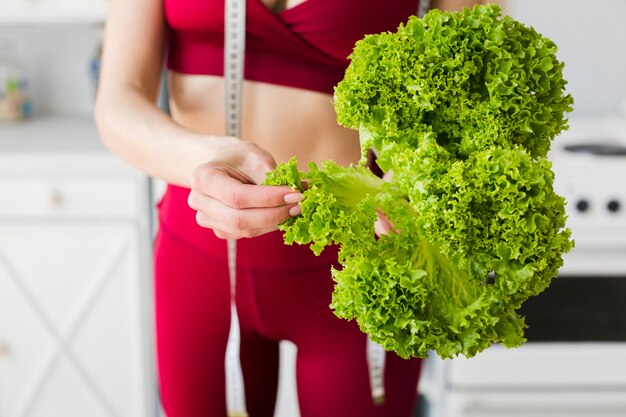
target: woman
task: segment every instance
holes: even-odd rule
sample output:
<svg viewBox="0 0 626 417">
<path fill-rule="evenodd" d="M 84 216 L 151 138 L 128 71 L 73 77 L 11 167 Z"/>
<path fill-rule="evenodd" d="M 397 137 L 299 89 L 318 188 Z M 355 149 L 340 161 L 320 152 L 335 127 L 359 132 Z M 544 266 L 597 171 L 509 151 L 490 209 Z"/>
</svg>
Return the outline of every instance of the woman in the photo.
<svg viewBox="0 0 626 417">
<path fill-rule="evenodd" d="M 337 319 L 328 308 L 333 286 L 329 268 L 336 263 L 336 252 L 327 250 L 317 258 L 306 247 L 284 246 L 276 225 L 299 213 L 300 194 L 287 187 L 258 186 L 276 163 L 296 156 L 304 169 L 309 161 L 320 162 L 329 158 L 344 165 L 359 160 L 358 133 L 338 126 L 331 100 L 334 85 L 342 78 L 353 44 L 367 33 L 391 31 L 417 11 L 417 0 L 248 0 L 246 63 L 243 90 L 241 138 L 227 137 L 224 132 L 223 33 L 224 3 L 220 0 L 111 0 L 96 109 L 96 120 L 104 143 L 114 152 L 150 176 L 165 180 L 169 185 L 160 205 L 160 228 L 155 244 L 156 318 L 159 381 L 162 403 L 168 417 L 225 416 L 224 356 L 230 323 L 229 288 L 225 238 L 238 239 L 237 301 L 241 330 L 241 359 L 246 391 L 246 402 L 251 416 L 273 416 L 278 376 L 278 341 L 289 340 L 298 345 L 297 372 L 299 402 L 302 417 L 365 416 L 409 416 L 414 405 L 420 362 L 387 354 L 385 381 L 387 397 L 383 405 L 372 404 L 365 351 L 366 338 L 355 323 Z M 167 60 L 171 117 L 155 106 L 163 60 Z M 445 8 L 471 6 L 474 0 L 433 1 L 433 7 Z"/>
</svg>

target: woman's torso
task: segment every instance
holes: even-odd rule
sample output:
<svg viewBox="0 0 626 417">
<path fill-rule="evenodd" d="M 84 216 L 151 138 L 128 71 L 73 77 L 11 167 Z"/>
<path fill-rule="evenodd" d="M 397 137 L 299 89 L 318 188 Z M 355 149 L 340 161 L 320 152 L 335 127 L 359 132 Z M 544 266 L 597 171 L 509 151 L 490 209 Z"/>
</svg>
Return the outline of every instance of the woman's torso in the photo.
<svg viewBox="0 0 626 417">
<path fill-rule="evenodd" d="M 322 93 L 252 81 L 244 81 L 243 92 L 241 138 L 252 141 L 270 152 L 278 162 L 285 161 L 295 155 L 303 169 L 309 161 L 320 162 L 328 158 L 345 165 L 355 162 L 359 156 L 359 146 L 357 132 L 338 126 L 330 95 Z M 221 77 L 202 75 L 186 75 L 171 71 L 169 75 L 170 93 L 170 105 L 173 118 L 182 125 L 192 130 L 214 135 L 224 135 L 224 84 Z"/>
<path fill-rule="evenodd" d="M 247 44 L 246 59 L 249 66 L 253 63 L 265 66 L 265 73 L 253 73 L 243 82 L 243 93 L 241 138 L 254 142 L 271 153 L 278 163 L 296 157 L 304 170 L 310 160 L 317 163 L 328 159 L 346 165 L 357 161 L 360 153 L 357 132 L 338 126 L 332 100 L 332 86 L 341 79 L 348 64 L 347 57 L 354 43 L 366 34 L 384 30 L 393 30 L 417 10 L 416 0 L 394 0 L 394 12 L 386 12 L 392 5 L 385 0 L 248 0 L 248 20 L 249 40 L 257 44 Z M 224 83 L 218 68 L 224 63 L 206 62 L 201 52 L 207 46 L 215 61 L 224 35 L 211 32 L 220 30 L 224 20 L 210 14 L 221 12 L 208 8 L 211 3 L 216 9 L 224 0 L 165 0 L 167 17 L 174 33 L 169 46 L 179 49 L 170 52 L 169 75 L 170 108 L 174 121 L 194 131 L 214 135 L 224 135 Z M 296 246 L 282 246 L 280 234 L 271 233 L 254 239 L 242 239 L 238 245 L 238 262 L 251 266 L 292 268 L 331 263 L 336 260 L 336 248 L 326 251 L 317 259 L 308 248 Z M 195 221 L 195 212 L 187 206 L 188 190 L 171 185 L 161 203 L 161 225 L 198 249 L 226 261 L 226 243 L 214 235 L 211 230 L 199 227 Z M 290 38 L 280 42 L 275 52 L 271 36 L 263 32 L 264 24 Z M 294 57 L 300 64 L 284 68 L 277 66 L 276 61 L 285 62 L 287 49 L 296 55 L 301 46 L 304 55 Z M 341 4 L 344 9 L 336 16 L 331 11 Z M 303 79 L 298 77 L 316 77 L 317 64 L 320 71 L 319 79 Z M 254 53 L 266 49 L 269 58 L 266 63 L 264 54 Z M 195 54 L 189 66 L 187 54 Z M 268 73 L 267 68 L 274 68 L 278 74 Z M 261 22 L 255 17 L 253 13 L 261 13 Z M 292 29 L 298 33 L 289 34 L 284 28 Z M 204 10 L 194 10 L 201 3 Z M 318 15 L 314 21 L 311 16 L 315 11 Z M 318 29 L 317 21 L 321 21 L 323 27 Z M 349 8 L 360 10 L 351 13 Z M 206 20 L 208 29 L 202 27 Z M 342 41 L 335 44 L 335 38 Z"/>
<path fill-rule="evenodd" d="M 354 43 L 366 34 L 395 29 L 417 10 L 417 0 L 396 0 L 392 3 L 382 0 L 247 0 L 247 10 L 246 78 L 244 82 L 241 136 L 268 150 L 279 162 L 295 156 L 304 168 L 308 161 L 319 162 L 329 158 L 342 165 L 354 162 L 360 157 L 357 132 L 338 126 L 332 102 L 332 88 L 341 79 Z M 221 74 L 223 48 L 223 0 L 165 0 L 165 12 L 171 31 L 170 72 L 169 76 L 172 117 L 182 125 L 196 131 L 217 135 L 224 135 L 224 86 Z"/>
</svg>

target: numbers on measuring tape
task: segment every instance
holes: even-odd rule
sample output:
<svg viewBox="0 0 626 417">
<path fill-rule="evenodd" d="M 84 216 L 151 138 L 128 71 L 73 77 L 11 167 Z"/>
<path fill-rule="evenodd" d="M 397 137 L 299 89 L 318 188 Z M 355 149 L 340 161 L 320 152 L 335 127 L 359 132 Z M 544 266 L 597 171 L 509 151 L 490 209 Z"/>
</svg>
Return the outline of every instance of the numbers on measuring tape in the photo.
<svg viewBox="0 0 626 417">
<path fill-rule="evenodd" d="M 429 11 L 430 7 L 430 0 L 420 0 L 418 3 L 418 7 L 417 16 L 421 18 L 422 17 Z"/>
<path fill-rule="evenodd" d="M 225 9 L 224 79 L 225 87 L 225 129 L 228 136 L 240 137 L 241 121 L 241 88 L 243 77 L 245 34 L 245 0 L 226 0 Z M 231 299 L 231 323 L 225 359 L 226 381 L 226 398 L 228 414 L 231 417 L 247 417 L 245 398 L 245 390 L 240 359 L 240 327 L 235 303 L 236 283 L 236 240 L 230 238 L 227 242 L 228 262 Z"/>
<path fill-rule="evenodd" d="M 229 417 L 247 416 L 243 378 L 240 362 L 240 331 L 237 311 L 233 302 L 231 305 L 231 324 L 228 342 L 226 352 L 226 399 L 228 414 Z"/>
<path fill-rule="evenodd" d="M 385 365 L 386 352 L 382 346 L 374 342 L 368 337 L 366 351 L 371 390 L 372 400 L 375 405 L 380 405 L 385 403 L 385 387 L 384 383 Z"/>
<path fill-rule="evenodd" d="M 227 135 L 238 137 L 240 133 L 241 101 L 241 88 L 243 76 L 245 38 L 245 1 L 239 0 L 226 0 L 225 21 L 225 41 L 224 62 L 225 66 L 224 73 L 225 90 L 226 130 Z"/>
<path fill-rule="evenodd" d="M 230 136 L 239 137 L 241 129 L 242 88 L 244 68 L 245 28 L 245 15 L 246 11 L 245 0 L 225 0 L 225 28 L 224 67 L 226 134 Z M 226 379 L 227 410 L 230 417 L 247 417 L 245 398 L 245 390 L 239 354 L 240 350 L 240 331 L 238 317 L 235 303 L 236 281 L 236 240 L 230 239 L 227 243 L 229 276 L 231 292 L 231 323 L 225 359 Z M 373 403 L 379 405 L 385 403 L 385 391 L 384 380 L 386 351 L 379 345 L 367 338 L 367 359 Z M 418 15 L 422 16 L 428 9 L 429 0 L 421 0 Z"/>
</svg>

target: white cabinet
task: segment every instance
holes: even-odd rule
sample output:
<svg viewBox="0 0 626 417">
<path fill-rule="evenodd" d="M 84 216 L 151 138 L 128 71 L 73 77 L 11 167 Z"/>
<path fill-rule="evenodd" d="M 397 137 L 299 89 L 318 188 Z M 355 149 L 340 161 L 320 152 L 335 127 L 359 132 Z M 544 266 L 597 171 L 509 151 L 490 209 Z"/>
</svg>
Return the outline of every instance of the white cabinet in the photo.
<svg viewBox="0 0 626 417">
<path fill-rule="evenodd" d="M 92 122 L 79 118 L 43 118 L 9 126 L 0 125 L 0 417 L 139 417 L 156 415 L 157 404 L 153 361 L 150 253 L 148 180 L 105 151 L 98 142 Z"/>
<path fill-rule="evenodd" d="M 460 358 L 442 360 L 435 356 L 427 360 L 420 386 L 428 406 L 428 417 L 626 417 L 626 346 L 622 343 L 583 342 L 575 343 L 547 343 L 529 342 L 519 348 L 509 349 L 496 345 L 470 359 Z"/>
</svg>

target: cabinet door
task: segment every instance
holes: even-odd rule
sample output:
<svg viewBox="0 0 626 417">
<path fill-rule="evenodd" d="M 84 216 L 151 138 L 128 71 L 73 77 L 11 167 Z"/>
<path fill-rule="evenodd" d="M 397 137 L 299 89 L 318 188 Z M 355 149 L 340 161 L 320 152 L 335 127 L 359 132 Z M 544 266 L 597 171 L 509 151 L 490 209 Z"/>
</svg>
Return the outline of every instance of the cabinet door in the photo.
<svg viewBox="0 0 626 417">
<path fill-rule="evenodd" d="M 551 389 L 547 386 L 530 390 L 523 390 L 511 391 L 504 389 L 458 392 L 451 393 L 444 401 L 445 413 L 433 413 L 428 415 L 434 416 L 457 417 L 622 417 L 626 415 L 626 401 L 623 390 L 576 390 Z"/>
<path fill-rule="evenodd" d="M 141 281 L 146 275 L 142 264 L 139 229 L 129 222 L 38 222 L 22 220 L 15 222 L 0 222 L 0 417 L 119 417 L 147 415 L 151 400 L 148 349 L 147 302 L 151 296 L 148 283 Z"/>
</svg>

